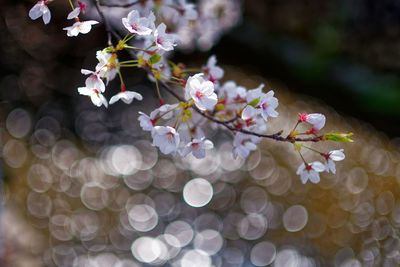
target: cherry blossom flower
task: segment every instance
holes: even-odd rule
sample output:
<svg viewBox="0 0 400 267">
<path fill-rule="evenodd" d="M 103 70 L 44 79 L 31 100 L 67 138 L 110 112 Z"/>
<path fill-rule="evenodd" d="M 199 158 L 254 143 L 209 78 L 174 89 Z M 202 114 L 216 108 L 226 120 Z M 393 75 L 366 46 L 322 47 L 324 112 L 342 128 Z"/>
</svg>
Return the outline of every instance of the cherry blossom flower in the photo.
<svg viewBox="0 0 400 267">
<path fill-rule="evenodd" d="M 306 132 L 311 133 L 312 133 L 323 128 L 325 124 L 326 120 L 325 116 L 322 114 L 318 113 L 314 113 L 308 114 L 305 112 L 301 113 L 303 114 L 299 114 L 299 118 L 298 122 L 307 122 L 313 125 L 313 127 L 309 130 Z"/>
<path fill-rule="evenodd" d="M 180 7 L 179 12 L 188 20 L 196 20 L 198 17 L 198 13 L 195 9 L 195 4 L 189 3 L 188 4 L 186 0 L 178 0 Z"/>
<path fill-rule="evenodd" d="M 85 84 L 87 88 L 90 88 L 100 90 L 98 91 L 103 92 L 105 91 L 105 87 L 104 83 L 100 77 L 98 72 L 96 72 L 84 69 L 81 69 L 81 73 L 85 75 L 89 75 L 90 76 L 86 79 Z"/>
<path fill-rule="evenodd" d="M 155 122 L 157 121 L 156 116 L 158 112 L 159 111 L 153 111 L 149 116 L 144 113 L 139 111 L 139 115 L 138 119 L 140 123 L 141 128 L 145 131 L 152 131 L 154 127 Z"/>
<path fill-rule="evenodd" d="M 212 142 L 204 137 L 200 138 L 202 139 L 194 139 L 190 142 L 182 149 L 181 154 L 184 157 L 190 153 L 195 157 L 199 159 L 204 158 L 206 154 L 206 150 L 212 149 L 214 146 Z"/>
<path fill-rule="evenodd" d="M 121 99 L 124 103 L 128 104 L 132 103 L 133 99 L 141 100 L 143 99 L 142 95 L 136 92 L 132 91 L 122 91 L 110 98 L 109 104 L 113 104 L 119 100 Z"/>
<path fill-rule="evenodd" d="M 264 120 L 267 121 L 268 116 L 271 117 L 276 117 L 280 114 L 274 110 L 277 108 L 278 104 L 278 99 L 274 97 L 274 91 L 271 90 L 267 93 L 262 95 L 258 104 L 259 109 L 260 107 L 261 113 L 261 114 Z"/>
<path fill-rule="evenodd" d="M 89 96 L 92 102 L 95 106 L 99 107 L 102 105 L 104 105 L 106 107 L 108 107 L 108 103 L 104 96 L 96 89 L 85 87 L 80 87 L 79 86 L 78 91 L 81 95 L 85 95 Z"/>
<path fill-rule="evenodd" d="M 134 33 L 140 35 L 147 35 L 151 34 L 152 30 L 151 25 L 150 27 L 151 22 L 148 18 L 142 17 L 140 17 L 139 12 L 136 10 L 132 10 L 128 15 L 126 18 L 122 18 L 122 22 L 125 27 L 129 32 Z"/>
<path fill-rule="evenodd" d="M 94 25 L 100 23 L 94 20 L 88 20 L 90 21 L 85 21 L 83 22 L 79 21 L 75 22 L 72 26 L 63 28 L 63 30 L 66 30 L 67 32 L 67 36 L 72 37 L 72 36 L 76 36 L 80 33 L 85 34 L 91 31 L 92 25 Z"/>
<path fill-rule="evenodd" d="M 212 110 L 218 102 L 217 96 L 214 92 L 214 84 L 209 81 L 205 81 L 202 76 L 204 74 L 200 73 L 190 77 L 187 81 L 185 88 L 185 95 L 189 98 L 193 99 L 196 106 L 202 111 L 207 110 Z"/>
<path fill-rule="evenodd" d="M 336 169 L 334 161 L 340 161 L 344 159 L 345 158 L 345 154 L 342 152 L 345 150 L 341 149 L 340 150 L 336 150 L 330 151 L 331 152 L 325 154 L 321 153 L 321 154 L 325 159 L 325 169 L 329 174 L 330 170 L 334 175 L 336 173 Z"/>
<path fill-rule="evenodd" d="M 317 183 L 320 181 L 319 172 L 323 172 L 325 170 L 325 166 L 320 162 L 316 161 L 309 164 L 302 163 L 297 170 L 296 174 L 299 175 L 302 182 L 304 184 L 309 180 L 313 183 Z"/>
<path fill-rule="evenodd" d="M 223 77 L 224 73 L 224 70 L 220 67 L 216 65 L 217 61 L 216 57 L 217 56 L 213 55 L 208 59 L 206 66 L 203 66 L 203 72 L 205 76 L 205 79 L 207 79 L 214 83 L 218 83 L 218 79 L 219 80 Z"/>
<path fill-rule="evenodd" d="M 159 147 L 160 151 L 165 154 L 171 154 L 176 152 L 178 148 L 180 142 L 180 138 L 178 133 L 177 133 L 175 129 L 169 126 L 156 126 L 152 129 L 151 133 L 153 140 L 153 146 L 155 146 Z"/>
<path fill-rule="evenodd" d="M 176 45 L 174 35 L 166 33 L 166 25 L 163 23 L 161 23 L 156 29 L 154 33 L 154 37 L 156 45 L 156 46 L 165 51 L 169 51 L 173 50 L 175 45 Z"/>
<path fill-rule="evenodd" d="M 40 17 L 42 17 L 44 24 L 48 24 L 50 21 L 51 17 L 51 13 L 48 7 L 47 6 L 48 1 L 40 0 L 30 9 L 29 13 L 29 17 L 33 20 L 35 20 L 39 18 Z"/>
<path fill-rule="evenodd" d="M 257 149 L 257 147 L 256 143 L 257 143 L 261 140 L 259 137 L 247 135 L 240 132 L 238 132 L 235 136 L 233 142 L 233 147 L 234 145 L 233 151 L 233 155 L 234 159 L 236 159 L 238 155 L 242 158 L 244 159 L 248 157 L 250 153 L 250 151 L 253 151 Z"/>
<path fill-rule="evenodd" d="M 229 99 L 227 100 L 232 100 L 237 99 L 237 100 L 241 99 L 245 99 L 247 91 L 245 87 L 239 86 L 238 87 L 234 81 L 226 81 L 219 89 L 218 93 L 219 97 L 226 97 Z"/>
<path fill-rule="evenodd" d="M 96 52 L 96 57 L 99 61 L 99 63 L 97 64 L 95 69 L 99 76 L 104 78 L 107 80 L 107 84 L 116 77 L 116 76 L 118 72 L 118 60 L 117 58 L 113 58 L 113 54 L 107 52 L 103 50 L 100 50 Z"/>
</svg>

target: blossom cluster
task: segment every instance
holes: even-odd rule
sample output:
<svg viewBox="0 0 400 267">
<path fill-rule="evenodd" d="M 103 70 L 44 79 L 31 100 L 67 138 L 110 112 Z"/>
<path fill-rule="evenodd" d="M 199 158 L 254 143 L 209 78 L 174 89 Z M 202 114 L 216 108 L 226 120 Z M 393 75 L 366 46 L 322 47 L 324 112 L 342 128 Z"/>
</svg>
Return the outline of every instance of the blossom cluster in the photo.
<svg viewBox="0 0 400 267">
<path fill-rule="evenodd" d="M 219 66 L 215 55 L 210 56 L 206 64 L 199 69 L 190 69 L 181 63 L 175 63 L 169 59 L 171 53 L 182 40 L 178 32 L 180 28 L 171 28 L 170 23 L 186 27 L 203 23 L 200 18 L 201 14 L 195 5 L 184 0 L 165 0 L 159 1 L 145 0 L 136 5 L 127 15 L 119 20 L 126 33 L 125 37 L 119 39 L 117 45 L 111 45 L 97 52 L 96 55 L 98 62 L 93 70 L 82 69 L 81 74 L 86 75 L 85 86 L 78 88 L 79 94 L 89 96 L 93 104 L 98 107 L 114 104 L 119 100 L 129 105 L 134 99 L 143 100 L 141 93 L 126 90 L 121 68 L 126 67 L 135 67 L 147 71 L 150 80 L 154 83 L 161 104 L 148 115 L 143 112 L 139 112 L 138 120 L 143 131 L 150 132 L 155 147 L 165 154 L 185 156 L 191 154 L 196 158 L 204 158 L 209 150 L 215 146 L 205 133 L 210 129 L 229 129 L 232 134 L 233 158 L 247 158 L 264 137 L 292 143 L 299 154 L 303 162 L 297 170 L 303 184 L 309 180 L 314 183 L 320 182 L 319 173 L 323 171 L 336 173 L 335 161 L 344 160 L 343 148 L 325 153 L 303 145 L 302 141 L 351 141 L 346 134 L 334 133 L 319 135 L 326 122 L 325 115 L 317 113 L 301 113 L 292 131 L 284 138 L 281 131 L 273 135 L 266 135 L 269 121 L 278 117 L 279 102 L 273 90 L 264 91 L 264 83 L 251 90 L 230 81 L 223 82 L 224 70 Z M 76 7 L 70 1 L 72 10 L 66 18 L 76 20 L 73 25 L 65 28 L 69 37 L 88 33 L 97 20 L 80 21 L 79 17 L 81 13 L 85 13 L 88 7 L 79 0 Z M 42 17 L 46 25 L 50 20 L 50 12 L 47 6 L 49 1 L 40 0 L 28 13 L 33 20 Z M 120 90 L 108 101 L 104 96 L 107 84 L 118 76 L 120 81 Z M 300 152 L 304 148 L 317 153 L 324 158 L 324 163 L 317 161 L 308 164 Z M 165 104 L 160 93 L 160 87 L 172 93 L 179 100 L 173 104 Z M 132 56 L 131 60 L 120 60 L 120 50 L 129 50 Z M 296 129 L 300 123 L 312 126 L 304 132 L 300 133 Z M 308 136 L 307 140 L 298 137 L 303 135 Z"/>
</svg>

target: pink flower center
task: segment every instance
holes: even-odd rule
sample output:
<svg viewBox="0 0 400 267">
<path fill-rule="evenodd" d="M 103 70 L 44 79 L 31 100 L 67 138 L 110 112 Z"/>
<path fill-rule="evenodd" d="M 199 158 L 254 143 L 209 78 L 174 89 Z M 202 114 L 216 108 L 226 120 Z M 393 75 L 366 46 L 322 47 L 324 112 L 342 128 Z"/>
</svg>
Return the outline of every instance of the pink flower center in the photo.
<svg viewBox="0 0 400 267">
<path fill-rule="evenodd" d="M 133 30 L 137 31 L 138 27 L 138 24 L 136 23 L 132 25 L 131 26 L 132 30 Z"/>
<path fill-rule="evenodd" d="M 192 147 L 195 149 L 198 149 L 199 147 L 199 143 L 192 143 Z"/>
<path fill-rule="evenodd" d="M 322 156 L 328 161 L 330 157 L 330 153 L 325 153 L 327 154 L 321 153 Z"/>
<path fill-rule="evenodd" d="M 78 4 L 80 8 L 80 11 L 83 13 L 85 13 L 87 8 L 88 8 L 88 6 L 84 4 L 80 1 L 78 1 Z"/>
<path fill-rule="evenodd" d="M 169 132 L 168 135 L 167 139 L 168 137 L 168 141 L 171 141 L 173 139 L 174 135 L 172 132 Z"/>
<path fill-rule="evenodd" d="M 300 117 L 298 121 L 300 123 L 306 121 L 307 119 L 308 114 L 305 112 L 301 113 L 299 113 L 298 116 Z"/>
<path fill-rule="evenodd" d="M 305 168 L 309 173 L 312 169 L 312 166 L 308 164 L 306 164 Z"/>
<path fill-rule="evenodd" d="M 99 91 L 97 89 L 93 89 L 94 92 L 98 95 L 99 95 Z"/>
<path fill-rule="evenodd" d="M 196 91 L 196 96 L 199 100 L 200 99 L 204 96 L 202 92 L 198 91 Z"/>
</svg>

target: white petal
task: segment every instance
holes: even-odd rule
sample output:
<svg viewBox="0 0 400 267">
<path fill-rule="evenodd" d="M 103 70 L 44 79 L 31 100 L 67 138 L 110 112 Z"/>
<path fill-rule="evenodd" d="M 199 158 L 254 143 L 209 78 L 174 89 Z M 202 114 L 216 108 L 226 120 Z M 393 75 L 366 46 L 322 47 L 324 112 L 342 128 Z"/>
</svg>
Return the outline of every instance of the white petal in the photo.
<svg viewBox="0 0 400 267">
<path fill-rule="evenodd" d="M 300 178 L 302 182 L 302 184 L 305 184 L 307 181 L 309 177 L 309 176 L 308 172 L 302 171 L 304 172 L 298 173 L 300 174 Z"/>
<path fill-rule="evenodd" d="M 42 18 L 44 23 L 47 24 L 49 23 L 51 19 L 51 15 L 50 11 L 46 6 L 46 10 L 47 11 L 43 12 L 43 14 Z"/>
<path fill-rule="evenodd" d="M 44 14 L 41 12 L 39 3 L 36 4 L 31 8 L 29 12 L 29 17 L 33 20 L 35 20 Z"/>
<path fill-rule="evenodd" d="M 79 94 L 84 95 L 91 95 L 92 93 L 92 89 L 90 89 L 86 87 L 79 87 L 78 90 Z"/>
<path fill-rule="evenodd" d="M 320 163 L 322 162 L 316 161 L 312 163 L 311 162 L 312 168 L 312 169 L 316 171 L 317 172 L 322 172 L 326 169 L 325 168 L 324 164 Z"/>
<path fill-rule="evenodd" d="M 312 169 L 309 173 L 309 178 L 312 183 L 317 183 L 321 180 L 320 179 L 318 172 L 312 171 Z"/>
<path fill-rule="evenodd" d="M 303 162 L 298 168 L 296 172 L 297 175 L 299 175 L 303 172 L 305 168 L 305 164 Z"/>
<path fill-rule="evenodd" d="M 73 19 L 79 16 L 80 12 L 80 8 L 78 7 L 76 8 L 68 14 L 67 18 L 68 20 Z"/>
<path fill-rule="evenodd" d="M 119 100 L 120 98 L 119 94 L 116 95 L 113 96 L 113 98 L 112 96 L 109 102 L 110 105 L 113 104 Z"/>
<path fill-rule="evenodd" d="M 249 105 L 245 107 L 242 113 L 242 116 L 241 116 L 243 120 L 246 120 L 254 117 L 255 113 L 255 108 L 252 106 Z"/>
<path fill-rule="evenodd" d="M 329 153 L 330 157 L 329 155 L 330 159 L 331 159 L 335 161 L 340 161 L 344 159 L 345 158 L 345 154 L 343 153 L 343 149 L 339 149 L 341 150 L 334 150 Z"/>
<path fill-rule="evenodd" d="M 315 126 L 313 127 L 317 130 L 319 130 L 323 128 L 325 124 L 326 119 L 324 115 L 319 113 L 311 113 L 313 114 L 308 114 L 307 117 L 306 121 L 311 124 Z"/>
</svg>

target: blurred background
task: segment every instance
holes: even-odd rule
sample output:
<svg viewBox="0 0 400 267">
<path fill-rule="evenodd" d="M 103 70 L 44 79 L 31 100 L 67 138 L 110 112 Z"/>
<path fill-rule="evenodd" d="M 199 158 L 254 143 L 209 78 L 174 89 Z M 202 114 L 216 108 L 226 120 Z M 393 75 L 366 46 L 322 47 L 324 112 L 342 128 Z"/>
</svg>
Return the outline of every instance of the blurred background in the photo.
<svg viewBox="0 0 400 267">
<path fill-rule="evenodd" d="M 270 132 L 291 130 L 299 112 L 321 112 L 327 115 L 326 131 L 355 132 L 355 144 L 314 144 L 320 150 L 345 149 L 346 160 L 337 164 L 337 175 L 323 174 L 320 183 L 302 185 L 295 172 L 301 161 L 289 145 L 266 141 L 246 160 L 232 160 L 230 133 L 217 132 L 213 136 L 216 146 L 205 159 L 166 157 L 151 146 L 150 136 L 140 130 L 137 118 L 138 111 L 148 112 L 159 103 L 153 85 L 142 71 L 126 70 L 124 76 L 128 88 L 144 95 L 144 101 L 126 105 L 120 102 L 106 109 L 94 107 L 88 98 L 77 95 L 77 88 L 85 83 L 80 68 L 92 69 L 96 63 L 95 52 L 107 46 L 103 25 L 95 26 L 90 34 L 68 38 L 62 28 L 71 25 L 65 19 L 69 2 L 56 0 L 49 5 L 53 20 L 46 26 L 41 20 L 31 21 L 27 14 L 35 1 L 3 1 L 0 8 L 0 136 L 2 193 L 0 245 L 1 266 L 308 266 L 398 266 L 400 262 L 399 226 L 400 222 L 400 154 L 399 147 L 400 125 L 400 1 L 338 0 L 334 1 L 302 0 L 254 0 L 250 1 L 210 0 L 198 1 L 218 15 L 214 25 L 221 30 L 215 35 L 196 41 L 175 54 L 173 59 L 194 67 L 204 65 L 210 55 L 215 54 L 225 70 L 225 80 L 231 79 L 248 88 L 255 88 L 263 81 L 279 100 L 279 118 L 269 123 Z M 118 89 L 118 80 L 110 83 L 106 93 L 108 100 Z"/>
</svg>

